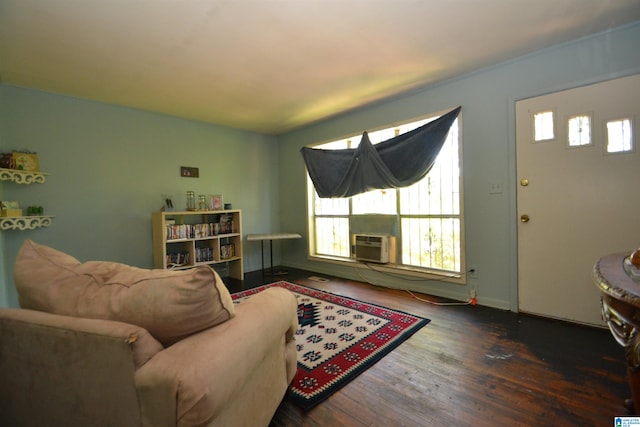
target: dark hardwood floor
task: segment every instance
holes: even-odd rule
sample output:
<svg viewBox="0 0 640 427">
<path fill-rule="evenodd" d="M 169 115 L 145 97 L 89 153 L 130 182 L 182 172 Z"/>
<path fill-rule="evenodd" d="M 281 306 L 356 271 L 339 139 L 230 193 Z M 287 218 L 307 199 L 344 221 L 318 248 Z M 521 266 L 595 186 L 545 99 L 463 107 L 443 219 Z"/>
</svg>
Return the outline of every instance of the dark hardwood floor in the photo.
<svg viewBox="0 0 640 427">
<path fill-rule="evenodd" d="M 290 274 L 281 276 L 263 276 L 261 272 L 248 273 L 244 282 L 228 283 L 231 293 L 281 279 L 400 310 L 431 319 L 430 323 L 376 364 L 326 400 L 308 412 L 303 411 L 285 399 L 274 416 L 271 426 L 458 426 L 611 426 L 614 416 L 629 416 L 623 401 L 629 397 L 623 348 L 617 345 L 607 330 L 581 326 L 479 306 L 437 306 L 414 299 L 409 293 L 288 268 Z M 310 280 L 310 275 L 330 279 L 325 282 Z M 416 294 L 437 302 L 442 299 Z"/>
</svg>

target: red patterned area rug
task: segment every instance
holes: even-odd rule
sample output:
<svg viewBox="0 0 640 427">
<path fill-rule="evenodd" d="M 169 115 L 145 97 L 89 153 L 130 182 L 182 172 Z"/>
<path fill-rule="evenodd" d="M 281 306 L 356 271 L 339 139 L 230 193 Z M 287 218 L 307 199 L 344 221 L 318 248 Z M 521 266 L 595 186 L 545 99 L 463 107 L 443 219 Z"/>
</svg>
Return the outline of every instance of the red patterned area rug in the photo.
<svg viewBox="0 0 640 427">
<path fill-rule="evenodd" d="M 235 302 L 239 304 L 243 300 L 272 286 L 280 286 L 293 292 L 297 299 L 299 327 L 296 334 L 298 368 L 288 392 L 288 398 L 307 411 L 328 397 L 375 363 L 428 323 L 430 320 L 413 315 L 300 285 L 281 281 L 231 295 Z"/>
</svg>

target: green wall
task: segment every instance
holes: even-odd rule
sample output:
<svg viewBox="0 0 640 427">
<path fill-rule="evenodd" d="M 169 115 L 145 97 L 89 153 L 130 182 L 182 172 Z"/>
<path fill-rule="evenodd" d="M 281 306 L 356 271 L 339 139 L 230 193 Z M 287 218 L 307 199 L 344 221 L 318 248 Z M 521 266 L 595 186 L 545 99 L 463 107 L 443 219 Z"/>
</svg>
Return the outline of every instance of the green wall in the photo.
<svg viewBox="0 0 640 427">
<path fill-rule="evenodd" d="M 0 288 L 0 306 L 18 304 L 11 275 L 16 252 L 26 237 L 62 250 L 82 260 L 98 259 L 122 262 L 147 268 L 152 266 L 150 213 L 159 208 L 161 194 L 174 194 L 180 206 L 187 190 L 208 194 L 220 193 L 237 208 L 243 209 L 244 234 L 281 230 L 301 232 L 305 238 L 275 243 L 275 263 L 360 280 L 353 268 L 308 260 L 306 230 L 306 175 L 299 149 L 304 146 L 462 105 L 464 195 L 467 263 L 478 267 L 478 278 L 473 280 L 481 304 L 517 310 L 517 267 L 514 104 L 516 100 L 640 72 L 640 22 L 546 50 L 405 95 L 289 133 L 276 138 L 188 120 L 0 84 L 0 151 L 25 148 L 39 152 L 42 169 L 51 174 L 45 185 L 20 186 L 4 182 L 0 186 L 3 199 L 44 206 L 47 212 L 57 215 L 50 228 L 23 232 L 7 231 L 0 233 L 0 277 L 5 277 Z M 369 273 L 365 276 L 378 285 L 412 289 L 463 300 L 469 295 L 469 286 L 430 281 L 417 282 Z M 246 272 L 260 269 L 260 243 L 244 243 Z M 178 167 L 182 165 L 200 167 L 200 179 L 178 177 Z M 489 195 L 490 183 L 503 182 L 504 194 Z"/>
<path fill-rule="evenodd" d="M 276 138 L 153 113 L 6 85 L 0 87 L 0 152 L 29 148 L 39 154 L 41 170 L 50 174 L 45 184 L 21 185 L 8 182 L 0 183 L 3 199 L 20 201 L 21 206 L 42 205 L 47 213 L 57 215 L 50 227 L 28 231 L 3 231 L 1 267 L 4 279 L 0 288 L 0 306 L 17 306 L 17 298 L 12 278 L 16 252 L 27 238 L 68 253 L 80 260 L 104 260 L 122 262 L 144 268 L 152 268 L 151 212 L 161 208 L 161 194 L 173 194 L 178 206 L 184 206 L 187 190 L 194 190 L 196 194 L 223 194 L 224 200 L 243 210 L 243 233 L 255 233 L 276 230 L 278 226 L 278 155 Z M 260 268 L 260 243 L 244 241 L 245 269 L 251 271 Z M 183 178 L 179 176 L 179 166 L 199 167 L 200 178 Z"/>
<path fill-rule="evenodd" d="M 279 139 L 280 162 L 287 165 L 280 175 L 281 210 L 283 227 L 306 234 L 305 191 L 305 171 L 299 150 L 306 145 L 329 140 L 448 109 L 461 105 L 463 148 L 464 202 L 467 264 L 478 268 L 478 278 L 469 282 L 478 289 L 478 303 L 517 311 L 517 242 L 514 108 L 516 100 L 640 72 L 640 22 L 586 38 L 552 48 L 399 97 L 283 135 Z M 373 283 L 385 286 L 412 289 L 463 300 L 469 297 L 469 284 L 465 286 L 433 281 L 405 280 L 364 271 L 363 275 Z M 326 263 L 309 261 L 305 238 L 288 246 L 283 255 L 283 264 L 359 280 L 361 276 L 351 267 L 342 267 Z M 496 182 L 503 183 L 503 194 L 489 194 L 489 185 Z"/>
</svg>

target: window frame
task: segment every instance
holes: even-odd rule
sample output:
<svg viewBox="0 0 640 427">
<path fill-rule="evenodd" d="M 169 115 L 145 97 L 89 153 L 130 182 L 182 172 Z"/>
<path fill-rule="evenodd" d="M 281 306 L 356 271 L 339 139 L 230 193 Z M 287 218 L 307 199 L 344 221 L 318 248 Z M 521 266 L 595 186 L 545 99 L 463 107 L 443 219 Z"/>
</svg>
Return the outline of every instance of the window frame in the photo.
<svg viewBox="0 0 640 427">
<path fill-rule="evenodd" d="M 586 112 L 572 115 L 565 118 L 566 134 L 566 148 L 572 150 L 588 148 L 595 146 L 594 129 L 594 114 L 592 111 Z M 589 141 L 587 144 L 571 145 L 571 120 L 577 119 L 583 117 L 588 118 L 589 122 Z"/>
<path fill-rule="evenodd" d="M 634 154 L 636 151 L 636 141 L 635 116 L 631 114 L 630 116 L 614 117 L 603 120 L 603 149 L 606 156 L 619 156 L 627 154 Z M 610 141 L 609 124 L 619 122 L 623 122 L 628 120 L 630 136 L 629 137 L 630 148 L 628 150 L 610 151 L 609 150 Z"/>
<path fill-rule="evenodd" d="M 458 202 L 459 210 L 458 214 L 444 215 L 438 214 L 428 215 L 400 214 L 400 189 L 391 189 L 385 191 L 397 191 L 396 200 L 397 208 L 395 214 L 365 214 L 371 216 L 385 217 L 396 216 L 398 228 L 395 245 L 400 248 L 397 263 L 382 264 L 362 263 L 355 260 L 352 253 L 353 238 L 354 232 L 351 225 L 352 217 L 362 215 L 353 213 L 352 201 L 349 197 L 348 206 L 348 213 L 339 215 L 315 215 L 315 188 L 305 167 L 307 186 L 306 194 L 307 200 L 308 258 L 309 260 L 355 267 L 365 266 L 365 268 L 387 274 L 393 275 L 410 276 L 405 278 L 429 279 L 458 284 L 466 284 L 466 252 L 464 210 L 464 192 L 462 114 L 457 117 L 458 147 L 458 191 Z M 419 266 L 402 264 L 402 255 L 401 251 L 402 239 L 402 228 L 401 223 L 403 218 L 437 218 L 441 217 L 456 218 L 459 222 L 459 271 L 445 270 Z M 349 256 L 345 257 L 316 253 L 316 243 L 315 220 L 317 216 L 347 218 L 349 222 L 348 238 L 349 242 Z M 430 114 L 372 129 L 369 133 L 402 126 L 423 120 L 434 119 L 446 114 L 447 110 L 434 114 Z M 354 139 L 359 139 L 362 134 L 356 134 L 335 138 L 311 145 L 317 147 L 334 141 Z"/>
<path fill-rule="evenodd" d="M 557 112 L 554 108 L 550 108 L 539 111 L 531 112 L 532 134 L 532 143 L 537 144 L 549 143 L 552 142 L 557 141 L 558 136 L 557 119 Z M 536 124 L 536 116 L 545 114 L 551 114 L 551 130 L 553 134 L 550 138 L 545 138 L 537 139 Z"/>
</svg>

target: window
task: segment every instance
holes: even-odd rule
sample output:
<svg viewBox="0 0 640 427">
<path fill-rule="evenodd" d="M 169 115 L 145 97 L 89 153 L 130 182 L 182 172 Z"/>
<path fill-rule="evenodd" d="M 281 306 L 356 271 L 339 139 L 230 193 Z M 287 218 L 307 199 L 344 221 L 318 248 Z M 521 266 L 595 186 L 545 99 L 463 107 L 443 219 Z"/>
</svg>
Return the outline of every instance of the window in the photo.
<svg viewBox="0 0 640 427">
<path fill-rule="evenodd" d="M 464 267 L 462 254 L 463 250 L 461 207 L 461 176 L 459 162 L 461 155 L 461 147 L 458 128 L 460 122 L 456 119 L 433 167 L 423 180 L 407 188 L 377 190 L 347 198 L 319 198 L 311 182 L 308 178 L 308 193 L 310 210 L 309 227 L 311 256 L 347 261 L 351 259 L 352 237 L 354 233 L 375 234 L 388 234 L 396 238 L 396 255 L 392 268 L 406 269 L 451 276 L 451 273 L 461 273 Z M 427 119 L 369 133 L 370 141 L 375 144 L 414 129 L 438 117 Z M 325 149 L 356 148 L 360 137 L 353 137 L 316 146 Z"/>
<path fill-rule="evenodd" d="M 534 114 L 534 141 L 537 142 L 553 140 L 555 138 L 554 129 L 554 115 L 552 111 L 547 111 Z"/>
<path fill-rule="evenodd" d="M 568 141 L 569 147 L 577 147 L 591 145 L 591 117 L 587 115 L 579 115 L 568 119 Z"/>
<path fill-rule="evenodd" d="M 630 119 L 621 119 L 619 120 L 608 121 L 606 124 L 607 134 L 607 153 L 620 153 L 633 151 L 632 136 L 632 127 Z"/>
</svg>

